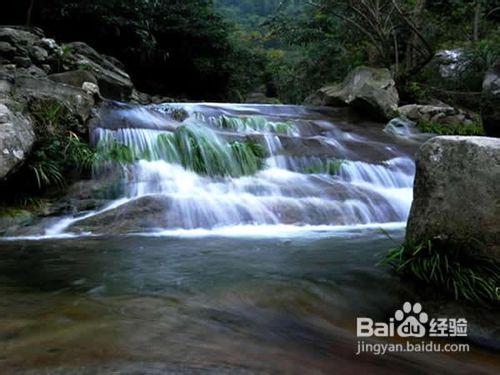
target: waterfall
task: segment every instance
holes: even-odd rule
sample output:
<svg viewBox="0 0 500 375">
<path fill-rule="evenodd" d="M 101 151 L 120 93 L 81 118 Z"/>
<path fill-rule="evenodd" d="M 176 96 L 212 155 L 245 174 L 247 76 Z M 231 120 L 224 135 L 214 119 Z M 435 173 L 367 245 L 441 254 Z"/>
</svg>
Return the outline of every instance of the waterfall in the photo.
<svg viewBox="0 0 500 375">
<path fill-rule="evenodd" d="M 363 126 L 337 121 L 338 114 L 326 110 L 293 106 L 194 104 L 166 104 L 147 107 L 127 107 L 118 109 L 126 121 L 118 122 L 116 110 L 112 116 L 103 116 L 100 123 L 92 129 L 92 138 L 97 149 L 108 158 L 104 167 L 120 170 L 124 193 L 102 209 L 76 217 L 66 218 L 46 231 L 50 234 L 103 230 L 99 224 L 100 217 L 109 226 L 109 221 L 130 220 L 141 221 L 143 231 L 157 231 L 171 229 L 195 230 L 237 226 L 346 226 L 405 222 L 411 205 L 414 168 L 410 147 L 379 130 L 373 138 L 365 136 Z M 181 122 L 172 119 L 171 112 L 179 109 L 185 110 L 189 116 Z M 99 179 L 100 171 L 97 167 L 94 178 Z M 134 214 L 139 207 L 147 212 Z M 154 220 L 147 217 L 154 212 Z"/>
</svg>

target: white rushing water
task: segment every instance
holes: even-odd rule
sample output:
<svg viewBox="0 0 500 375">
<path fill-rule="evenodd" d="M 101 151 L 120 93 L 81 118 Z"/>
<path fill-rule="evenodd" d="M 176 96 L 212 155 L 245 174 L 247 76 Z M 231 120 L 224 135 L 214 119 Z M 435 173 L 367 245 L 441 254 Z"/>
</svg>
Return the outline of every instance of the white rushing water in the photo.
<svg viewBox="0 0 500 375">
<path fill-rule="evenodd" d="M 123 195 L 99 210 L 74 217 L 66 217 L 46 230 L 46 236 L 61 236 L 72 232 L 74 227 L 84 226 L 87 219 L 95 219 L 120 209 L 121 214 L 115 218 L 120 221 L 129 204 L 145 197 L 155 199 L 162 212 L 162 218 L 154 227 L 144 228 L 158 234 L 191 233 L 240 233 L 262 231 L 266 233 L 289 231 L 323 230 L 330 228 L 383 225 L 405 222 L 411 205 L 414 163 L 407 153 L 398 150 L 398 146 L 390 143 L 390 138 L 372 140 L 364 136 L 362 131 L 344 130 L 326 115 L 302 107 L 227 105 L 179 105 L 117 109 L 128 121 L 126 128 L 117 126 L 117 121 L 102 119 L 100 126 L 94 129 L 92 136 L 101 149 L 111 149 L 117 145 L 124 145 L 133 152 L 135 162 L 118 167 L 124 170 L 122 177 L 125 188 Z M 257 168 L 253 155 L 234 146 L 234 141 L 240 145 L 249 143 L 258 144 L 265 149 L 265 164 Z M 182 122 L 173 121 L 169 114 L 182 106 L 190 116 Z M 378 154 L 377 160 L 370 161 L 370 152 Z M 199 168 L 200 160 L 206 162 Z"/>
</svg>

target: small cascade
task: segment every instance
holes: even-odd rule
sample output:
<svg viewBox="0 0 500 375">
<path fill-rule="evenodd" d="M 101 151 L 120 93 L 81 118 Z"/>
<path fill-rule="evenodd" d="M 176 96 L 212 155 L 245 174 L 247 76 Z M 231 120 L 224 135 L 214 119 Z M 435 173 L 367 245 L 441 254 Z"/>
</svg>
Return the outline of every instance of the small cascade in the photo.
<svg viewBox="0 0 500 375">
<path fill-rule="evenodd" d="M 149 107 L 146 111 L 149 117 L 157 119 L 163 113 L 167 119 L 173 108 L 183 108 L 189 116 L 181 122 L 164 121 L 169 125 L 144 126 L 142 116 L 146 108 L 142 107 L 130 117 L 126 127 L 108 126 L 106 118 L 91 132 L 96 148 L 108 158 L 105 168 L 119 168 L 125 188 L 122 196 L 100 210 L 72 218 L 66 218 L 47 230 L 48 235 L 68 232 L 99 232 L 103 227 L 98 225 L 100 218 L 109 224 L 109 220 L 136 220 L 144 232 L 171 229 L 209 229 L 241 225 L 266 226 L 273 225 L 310 226 L 383 224 L 405 221 L 411 205 L 414 164 L 407 149 L 393 143 L 393 138 L 381 131 L 378 139 L 365 138 L 362 128 L 344 130 L 327 114 L 302 107 L 283 106 L 175 104 Z M 134 115 L 142 118 L 137 127 L 130 122 Z"/>
</svg>

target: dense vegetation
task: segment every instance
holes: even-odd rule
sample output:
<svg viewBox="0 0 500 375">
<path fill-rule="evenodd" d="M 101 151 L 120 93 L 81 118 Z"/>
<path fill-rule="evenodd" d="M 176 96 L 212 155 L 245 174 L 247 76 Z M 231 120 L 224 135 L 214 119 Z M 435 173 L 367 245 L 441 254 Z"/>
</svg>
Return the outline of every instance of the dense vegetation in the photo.
<svg viewBox="0 0 500 375">
<path fill-rule="evenodd" d="M 232 41 L 233 26 L 213 10 L 211 1 L 201 0 L 168 1 L 150 0 L 35 0 L 33 1 L 17 1 L 11 5 L 11 12 L 1 12 L 0 23 L 29 23 L 43 28 L 47 34 L 53 36 L 62 41 L 73 41 L 77 40 L 87 42 L 99 51 L 118 58 L 124 63 L 134 82 L 141 90 L 153 93 L 198 99 L 225 99 L 230 95 L 234 95 L 236 82 L 245 90 L 245 73 L 240 67 L 248 64 L 252 57 L 249 50 L 243 50 Z M 27 9 L 31 9 L 27 17 Z"/>
<path fill-rule="evenodd" d="M 11 3 L 11 8 L 0 15 L 1 23 L 27 23 L 43 27 L 48 34 L 63 40 L 83 40 L 98 49 L 123 61 L 138 87 L 143 91 L 193 99 L 242 101 L 250 91 L 260 90 L 285 102 L 298 103 L 323 84 L 341 80 L 352 67 L 362 64 L 392 68 L 404 93 L 413 99 L 419 96 L 440 94 L 435 90 L 476 92 L 480 87 L 480 78 L 484 72 L 500 55 L 500 0 L 439 0 L 435 1 L 417 0 L 319 0 L 306 2 L 295 0 L 170 0 L 20 0 Z M 422 69 L 431 59 L 437 49 L 462 48 L 472 63 L 461 78 L 445 82 Z"/>
</svg>

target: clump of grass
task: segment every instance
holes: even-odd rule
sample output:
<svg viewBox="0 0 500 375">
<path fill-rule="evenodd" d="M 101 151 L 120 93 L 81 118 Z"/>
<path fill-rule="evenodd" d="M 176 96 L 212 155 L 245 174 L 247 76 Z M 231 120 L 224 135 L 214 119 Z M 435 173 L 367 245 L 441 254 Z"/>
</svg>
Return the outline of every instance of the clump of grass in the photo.
<svg viewBox="0 0 500 375">
<path fill-rule="evenodd" d="M 129 164 L 139 160 L 164 160 L 171 163 L 177 163 L 190 170 L 203 175 L 222 177 L 228 176 L 235 177 L 254 174 L 265 166 L 265 159 L 266 153 L 264 147 L 253 140 L 237 141 L 229 143 L 220 140 L 209 130 L 201 128 L 182 126 L 173 133 L 160 135 L 151 149 L 145 150 L 137 150 L 112 140 L 102 140 L 97 146 L 96 158 L 99 165 L 110 163 Z"/>
<path fill-rule="evenodd" d="M 34 120 L 36 139 L 33 149 L 26 162 L 27 177 L 33 181 L 38 191 L 31 191 L 30 193 L 37 193 L 49 187 L 60 187 L 66 185 L 66 174 L 90 170 L 94 157 L 94 152 L 87 143 L 82 140 L 73 129 L 78 128 L 78 121 L 68 108 L 54 100 L 39 100 L 29 103 L 30 113 Z"/>
<path fill-rule="evenodd" d="M 474 250 L 480 246 L 475 240 L 464 244 L 451 244 L 435 239 L 416 244 L 407 242 L 396 248 L 390 250 L 382 264 L 390 265 L 400 274 L 409 276 L 431 286 L 439 288 L 444 292 L 453 295 L 456 300 L 465 300 L 477 303 L 498 303 L 500 299 L 500 263 L 493 259 L 485 256 Z"/>
<path fill-rule="evenodd" d="M 125 145 L 120 143 L 115 140 L 99 142 L 93 155 L 91 161 L 93 167 L 100 167 L 108 163 L 127 164 L 133 163 L 140 158 L 133 149 Z"/>
<path fill-rule="evenodd" d="M 343 165 L 348 162 L 346 160 L 338 159 L 328 159 L 325 161 L 318 162 L 304 169 L 303 173 L 314 174 L 328 174 L 334 176 L 339 174 Z"/>
<path fill-rule="evenodd" d="M 220 142 L 209 133 L 206 133 L 202 130 L 186 127 L 182 127 L 173 134 L 171 143 L 174 145 L 175 149 L 172 153 L 180 158 L 180 162 L 184 167 L 197 173 L 212 176 L 226 176 L 237 177 L 254 173 L 261 169 L 264 164 L 263 157 L 263 149 L 250 141 L 227 143 Z"/>
<path fill-rule="evenodd" d="M 223 129 L 244 132 L 254 131 L 269 132 L 278 134 L 289 135 L 293 134 L 295 129 L 295 125 L 289 121 L 285 122 L 272 122 L 261 116 L 240 117 L 228 116 L 221 116 L 216 120 L 215 125 Z"/>
<path fill-rule="evenodd" d="M 476 120 L 473 124 L 467 125 L 462 123 L 456 124 L 442 124 L 434 122 L 427 121 L 423 121 L 419 122 L 417 126 L 422 132 L 427 133 L 431 133 L 441 135 L 448 135 L 471 136 L 481 136 L 485 135 L 484 129 L 480 120 Z"/>
<path fill-rule="evenodd" d="M 237 175 L 250 175 L 255 173 L 264 167 L 264 160 L 265 152 L 263 147 L 259 144 L 255 142 L 251 141 L 239 142 L 237 141 L 230 144 L 231 152 L 238 167 Z"/>
</svg>

